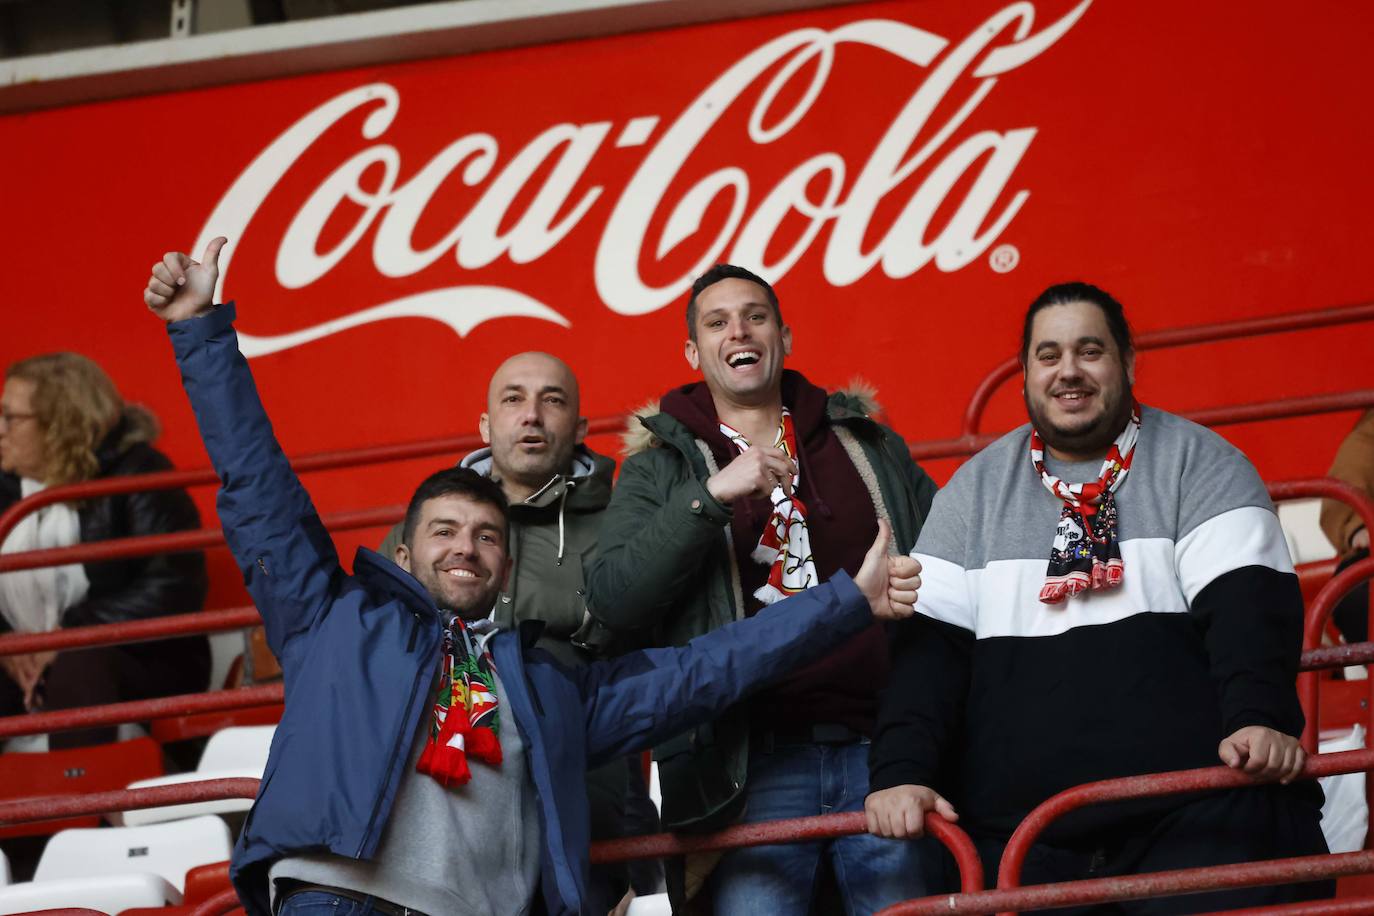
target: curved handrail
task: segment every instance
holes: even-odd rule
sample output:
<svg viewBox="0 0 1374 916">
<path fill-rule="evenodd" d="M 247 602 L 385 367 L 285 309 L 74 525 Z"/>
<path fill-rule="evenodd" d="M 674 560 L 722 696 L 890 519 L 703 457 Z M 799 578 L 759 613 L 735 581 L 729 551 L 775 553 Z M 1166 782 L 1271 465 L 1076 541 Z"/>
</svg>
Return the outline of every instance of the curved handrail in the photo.
<svg viewBox="0 0 1374 916">
<path fill-rule="evenodd" d="M 1318 328 L 1374 320 L 1374 302 L 1349 306 L 1284 314 L 1148 332 L 1137 335 L 1134 341 L 1135 350 L 1141 351 L 1216 342 L 1227 340 Z M 966 408 L 960 437 L 978 436 L 981 419 L 992 396 L 1000 386 L 1020 372 L 1019 357 L 1013 356 L 993 368 L 977 386 Z"/>
<path fill-rule="evenodd" d="M 1374 578 L 1374 556 L 1350 565 L 1322 586 L 1308 608 L 1304 629 L 1304 650 L 1318 647 L 1327 622 L 1339 601 L 1362 582 Z M 1301 740 L 1303 748 L 1310 754 L 1315 753 L 1318 745 L 1319 715 L 1319 677 L 1315 672 L 1307 671 L 1299 675 L 1297 688 L 1300 701 L 1306 720 Z"/>
<path fill-rule="evenodd" d="M 1044 801 L 1022 819 L 1004 850 L 998 876 L 998 888 L 1019 888 L 1021 871 L 1030 848 L 1048 826 L 1065 815 L 1088 805 L 1130 799 L 1158 797 L 1200 791 L 1253 786 L 1257 782 L 1245 773 L 1222 765 L 1163 773 L 1135 776 L 1092 782 L 1069 788 Z M 1374 750 L 1352 750 L 1308 757 L 1300 778 L 1309 779 L 1374 769 Z"/>
<path fill-rule="evenodd" d="M 592 844 L 591 863 L 595 865 L 637 859 L 684 855 L 688 853 L 723 850 L 751 846 L 826 839 L 868 832 L 864 812 L 844 813 L 734 825 L 711 834 L 685 834 L 663 833 L 599 841 Z M 926 818 L 928 832 L 949 849 L 959 867 L 962 890 L 970 892 L 984 888 L 984 875 L 981 861 L 971 840 L 963 830 L 935 813 Z"/>
</svg>

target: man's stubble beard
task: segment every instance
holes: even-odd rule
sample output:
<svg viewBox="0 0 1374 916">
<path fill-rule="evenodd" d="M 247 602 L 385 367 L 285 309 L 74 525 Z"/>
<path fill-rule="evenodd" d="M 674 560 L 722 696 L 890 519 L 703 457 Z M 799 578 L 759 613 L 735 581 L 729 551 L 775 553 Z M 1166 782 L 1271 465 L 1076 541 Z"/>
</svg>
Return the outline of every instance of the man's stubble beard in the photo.
<svg viewBox="0 0 1374 916">
<path fill-rule="evenodd" d="M 1061 452 L 1077 454 L 1105 454 L 1129 421 L 1135 401 L 1131 382 L 1123 370 L 1117 402 L 1102 413 L 1097 422 L 1082 430 L 1074 432 L 1061 432 L 1048 421 L 1047 414 L 1039 411 L 1023 388 L 1023 398 L 1031 423 L 1047 446 Z"/>
</svg>

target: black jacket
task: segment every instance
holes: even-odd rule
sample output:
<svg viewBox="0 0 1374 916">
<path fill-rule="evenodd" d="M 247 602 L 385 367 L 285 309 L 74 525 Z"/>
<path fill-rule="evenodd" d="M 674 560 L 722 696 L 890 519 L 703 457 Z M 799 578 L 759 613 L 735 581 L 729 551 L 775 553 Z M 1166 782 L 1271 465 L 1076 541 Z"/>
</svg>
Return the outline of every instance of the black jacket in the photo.
<svg viewBox="0 0 1374 916">
<path fill-rule="evenodd" d="M 204 555 L 199 551 L 83 564 L 91 586 L 85 599 L 64 612 L 61 623 L 62 628 L 139 619 L 203 610 L 208 584 Z M 184 490 L 164 490 L 116 495 L 86 501 L 78 506 L 82 543 L 200 528 L 199 512 Z M 172 468 L 168 458 L 148 444 L 139 424 L 124 420 L 105 438 L 97 452 L 100 468 L 97 478 L 151 473 Z M 0 472 L 0 512 L 20 499 L 19 477 Z M 203 637 L 176 641 L 186 647 L 196 644 L 208 655 L 208 645 Z M 0 631 L 11 627 L 0 617 Z"/>
</svg>

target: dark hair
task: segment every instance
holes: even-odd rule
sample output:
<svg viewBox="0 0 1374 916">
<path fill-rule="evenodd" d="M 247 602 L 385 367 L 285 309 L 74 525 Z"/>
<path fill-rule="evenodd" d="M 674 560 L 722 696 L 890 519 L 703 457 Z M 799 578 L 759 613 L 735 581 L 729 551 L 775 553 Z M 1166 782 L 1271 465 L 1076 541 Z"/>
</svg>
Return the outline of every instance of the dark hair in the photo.
<svg viewBox="0 0 1374 916">
<path fill-rule="evenodd" d="M 1102 311 L 1118 349 L 1123 356 L 1133 349 L 1132 335 L 1121 304 L 1110 294 L 1096 286 L 1080 281 L 1074 281 L 1053 285 L 1044 290 L 1030 305 L 1025 315 L 1020 353 L 1020 360 L 1024 364 L 1028 357 L 1034 316 L 1046 307 L 1082 302 L 1087 302 L 1096 306 Z"/>
<path fill-rule="evenodd" d="M 423 504 L 432 499 L 450 495 L 458 495 L 480 503 L 492 505 L 500 511 L 503 520 L 507 519 L 508 501 L 499 484 L 491 479 L 469 468 L 451 467 L 434 473 L 421 482 L 410 499 L 405 516 L 401 541 L 409 548 L 412 544 L 415 530 L 419 523 Z M 509 527 L 507 520 L 507 535 Z"/>
<path fill-rule="evenodd" d="M 686 321 L 690 340 L 696 341 L 697 298 L 705 289 L 725 279 L 741 279 L 757 284 L 764 290 L 768 303 L 772 309 L 779 326 L 783 324 L 778 298 L 773 288 L 768 282 L 749 270 L 734 265 L 721 263 L 714 266 L 694 281 L 686 310 Z"/>
</svg>

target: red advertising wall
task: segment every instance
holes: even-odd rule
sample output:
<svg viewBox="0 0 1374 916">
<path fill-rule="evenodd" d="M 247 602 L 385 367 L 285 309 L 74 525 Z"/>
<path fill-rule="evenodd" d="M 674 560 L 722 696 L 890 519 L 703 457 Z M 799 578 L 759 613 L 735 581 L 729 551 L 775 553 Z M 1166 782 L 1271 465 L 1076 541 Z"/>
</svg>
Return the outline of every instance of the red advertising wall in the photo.
<svg viewBox="0 0 1374 916">
<path fill-rule="evenodd" d="M 167 424 L 163 446 L 182 467 L 206 464 L 163 335 L 139 299 L 150 265 L 168 248 L 200 248 L 217 233 L 231 237 L 222 295 L 239 301 L 239 329 L 283 444 L 293 453 L 473 432 L 490 372 L 509 353 L 534 347 L 563 355 L 579 373 L 587 415 L 618 414 L 691 377 L 682 357 L 684 293 L 692 277 L 717 259 L 739 262 L 775 279 L 797 345 L 790 364 L 830 387 L 860 376 L 876 386 L 891 422 L 911 440 L 953 437 L 974 384 L 1014 350 L 1023 306 L 1049 282 L 1085 278 L 1115 293 L 1140 331 L 1373 301 L 1374 126 L 1365 45 L 1374 21 L 1369 4 L 1030 2 L 880 2 L 876 3 L 71 107 L 0 118 L 1 363 L 49 349 L 78 349 L 107 366 L 129 398 L 150 404 Z M 1374 327 L 1360 326 L 1144 355 L 1137 379 L 1141 400 L 1173 410 L 1374 387 Z M 1224 429 L 1272 479 L 1322 473 L 1353 414 Z M 365 472 L 332 472 L 308 480 L 323 510 L 401 502 L 430 461 Z M 1016 384 L 997 396 L 984 428 L 999 431 L 1021 420 Z M 376 542 L 377 531 L 341 539 L 344 546 Z"/>
</svg>

